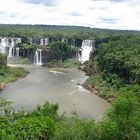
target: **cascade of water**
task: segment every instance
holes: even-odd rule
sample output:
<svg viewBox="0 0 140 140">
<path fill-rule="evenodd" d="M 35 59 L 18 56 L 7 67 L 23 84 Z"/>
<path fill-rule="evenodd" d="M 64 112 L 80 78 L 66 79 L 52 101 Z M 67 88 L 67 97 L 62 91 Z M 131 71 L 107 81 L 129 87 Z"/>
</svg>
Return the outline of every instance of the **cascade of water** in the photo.
<svg viewBox="0 0 140 140">
<path fill-rule="evenodd" d="M 8 58 L 14 57 L 15 56 L 14 51 L 14 47 L 10 47 L 9 50 Z"/>
<path fill-rule="evenodd" d="M 45 38 L 45 45 L 48 45 L 49 43 L 49 38 Z"/>
<path fill-rule="evenodd" d="M 81 56 L 79 51 L 77 51 L 76 54 L 76 58 L 79 62 L 81 60 Z"/>
<path fill-rule="evenodd" d="M 30 38 L 29 41 L 30 44 L 32 44 L 32 38 Z"/>
<path fill-rule="evenodd" d="M 68 44 L 68 39 L 64 38 L 62 38 L 62 42 L 66 44 L 67 46 Z"/>
<path fill-rule="evenodd" d="M 22 43 L 21 38 L 17 38 L 17 42 L 15 43 L 21 43 L 21 41 Z"/>
<path fill-rule="evenodd" d="M 14 49 L 15 44 L 17 43 L 21 43 L 21 38 L 6 38 L 8 37 L 4 38 L 0 37 L 0 53 L 7 54 L 8 56 L 8 58 L 13 57 L 15 57 L 15 51 L 16 51 L 16 56 L 19 56 L 19 49 L 16 50 L 16 49 Z M 9 53 L 7 50 L 9 47 Z"/>
<path fill-rule="evenodd" d="M 71 47 L 75 47 L 75 39 L 72 39 L 71 42 Z"/>
<path fill-rule="evenodd" d="M 7 43 L 6 38 L 1 38 L 0 49 L 0 53 L 5 54 L 6 53 L 6 49 Z"/>
<path fill-rule="evenodd" d="M 80 60 L 82 63 L 88 60 L 89 60 L 90 56 L 90 54 L 95 46 L 95 41 L 93 40 L 83 40 L 81 48 L 82 49 L 81 52 L 81 56 Z"/>
<path fill-rule="evenodd" d="M 41 49 L 37 49 L 35 53 L 34 60 L 34 64 L 38 65 L 42 65 L 42 50 Z"/>
<path fill-rule="evenodd" d="M 40 39 L 40 45 L 44 46 L 42 45 L 44 45 L 44 40 L 42 39 Z"/>
<path fill-rule="evenodd" d="M 62 40 L 63 44 L 65 41 L 65 39 L 63 37 Z"/>
<path fill-rule="evenodd" d="M 14 43 L 14 38 L 11 38 L 11 42 L 9 48 L 8 58 L 9 58 L 16 56 L 14 54 L 14 47 L 15 41 Z"/>
<path fill-rule="evenodd" d="M 16 57 L 19 57 L 19 47 L 17 47 L 16 50 Z"/>
</svg>

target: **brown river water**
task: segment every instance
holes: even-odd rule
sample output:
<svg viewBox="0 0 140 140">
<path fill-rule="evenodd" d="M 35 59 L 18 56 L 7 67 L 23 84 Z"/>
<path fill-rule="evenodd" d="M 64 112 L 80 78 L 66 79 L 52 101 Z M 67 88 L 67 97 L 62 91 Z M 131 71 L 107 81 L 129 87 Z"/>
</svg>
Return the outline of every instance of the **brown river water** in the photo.
<svg viewBox="0 0 140 140">
<path fill-rule="evenodd" d="M 81 118 L 85 118 L 98 120 L 102 118 L 104 113 L 105 113 L 110 106 L 110 104 L 106 101 L 99 97 L 93 94 L 89 91 L 83 88 L 81 85 L 88 78 L 85 74 L 85 73 L 76 69 L 49 69 L 44 67 L 32 65 L 22 65 L 26 70 L 30 72 L 25 78 L 19 79 L 15 82 L 7 84 L 3 91 L 0 94 L 0 98 L 5 98 L 5 99 L 13 102 L 13 105 L 12 105 L 15 110 L 20 110 L 22 106 L 25 110 L 31 110 L 37 106 L 37 104 L 42 104 L 46 102 L 47 101 L 51 103 L 58 103 L 59 107 L 59 112 L 60 114 L 64 112 L 66 112 L 66 116 L 71 116 L 73 112 L 76 112 Z"/>
</svg>

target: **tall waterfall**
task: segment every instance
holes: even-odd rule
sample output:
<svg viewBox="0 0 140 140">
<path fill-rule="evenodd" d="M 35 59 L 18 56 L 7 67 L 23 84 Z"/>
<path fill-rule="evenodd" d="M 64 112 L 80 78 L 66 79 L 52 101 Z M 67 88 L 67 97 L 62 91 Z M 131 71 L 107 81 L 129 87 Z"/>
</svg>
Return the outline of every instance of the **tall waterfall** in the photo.
<svg viewBox="0 0 140 140">
<path fill-rule="evenodd" d="M 6 52 L 7 41 L 6 38 L 0 38 L 0 53 L 5 54 Z"/>
<path fill-rule="evenodd" d="M 44 39 L 40 39 L 40 45 L 42 45 L 43 47 L 44 43 Z"/>
<path fill-rule="evenodd" d="M 19 47 L 17 47 L 16 50 L 16 57 L 19 57 Z"/>
<path fill-rule="evenodd" d="M 41 49 L 37 49 L 35 53 L 34 60 L 34 64 L 38 65 L 42 65 L 42 50 Z"/>
<path fill-rule="evenodd" d="M 49 38 L 45 38 L 45 44 L 43 45 L 48 45 L 49 43 Z"/>
<path fill-rule="evenodd" d="M 83 40 L 81 48 L 81 55 L 80 60 L 82 63 L 88 60 L 89 60 L 91 52 L 92 52 L 93 48 L 95 48 L 95 41 L 93 40 Z"/>
<path fill-rule="evenodd" d="M 14 47 L 10 47 L 9 50 L 8 58 L 14 57 L 15 56 L 14 51 Z"/>
<path fill-rule="evenodd" d="M 12 37 L 11 40 L 9 48 L 8 58 L 14 57 L 14 50 L 15 52 L 14 47 L 14 39 Z"/>
</svg>

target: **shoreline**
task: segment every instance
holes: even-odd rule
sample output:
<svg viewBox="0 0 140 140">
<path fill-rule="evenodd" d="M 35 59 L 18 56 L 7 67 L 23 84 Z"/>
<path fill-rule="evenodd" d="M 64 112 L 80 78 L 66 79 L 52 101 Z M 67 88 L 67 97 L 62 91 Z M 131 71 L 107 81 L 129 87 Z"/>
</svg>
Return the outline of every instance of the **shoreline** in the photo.
<svg viewBox="0 0 140 140">
<path fill-rule="evenodd" d="M 114 97 L 106 98 L 103 96 L 102 95 L 98 89 L 99 88 L 97 88 L 93 85 L 92 87 L 89 83 L 88 86 L 86 83 L 88 79 L 91 79 L 89 78 L 93 75 L 87 75 L 91 73 L 85 70 L 83 69 L 85 68 L 79 67 L 78 69 L 84 72 L 85 72 L 86 75 L 90 77 L 82 84 L 83 87 L 88 90 L 93 94 L 105 100 L 110 103 L 111 103 L 117 98 L 113 96 Z"/>
<path fill-rule="evenodd" d="M 27 71 L 22 67 L 20 67 L 15 65 L 7 64 L 8 67 L 15 68 L 20 68 L 24 69 L 24 73 L 25 71 L 24 75 L 18 76 L 20 77 L 15 77 L 15 78 L 5 82 L 0 83 L 0 94 L 9 82 L 10 83 L 11 83 L 16 81 L 21 78 L 24 78 L 30 73 Z"/>
<path fill-rule="evenodd" d="M 117 97 L 113 97 L 107 98 L 103 97 L 100 93 L 100 91 L 98 91 L 94 86 L 94 89 L 91 85 L 85 86 L 83 83 L 82 85 L 83 87 L 88 90 L 93 94 L 105 100 L 110 103 L 112 103 L 116 98 Z M 86 82 L 86 81 L 85 80 L 85 82 Z"/>
</svg>

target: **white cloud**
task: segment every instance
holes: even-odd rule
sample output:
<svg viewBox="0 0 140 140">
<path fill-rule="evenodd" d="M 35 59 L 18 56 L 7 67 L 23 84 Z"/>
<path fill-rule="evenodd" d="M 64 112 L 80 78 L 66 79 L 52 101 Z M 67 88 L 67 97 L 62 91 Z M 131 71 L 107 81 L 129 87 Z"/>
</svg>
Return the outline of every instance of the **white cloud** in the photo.
<svg viewBox="0 0 140 140">
<path fill-rule="evenodd" d="M 138 0 L 58 0 L 23 0 L 1 0 L 0 9 L 0 23 L 9 24 L 41 24 L 62 25 L 75 25 L 86 26 L 102 28 L 126 29 L 129 29 L 140 30 L 140 1 Z"/>
</svg>

